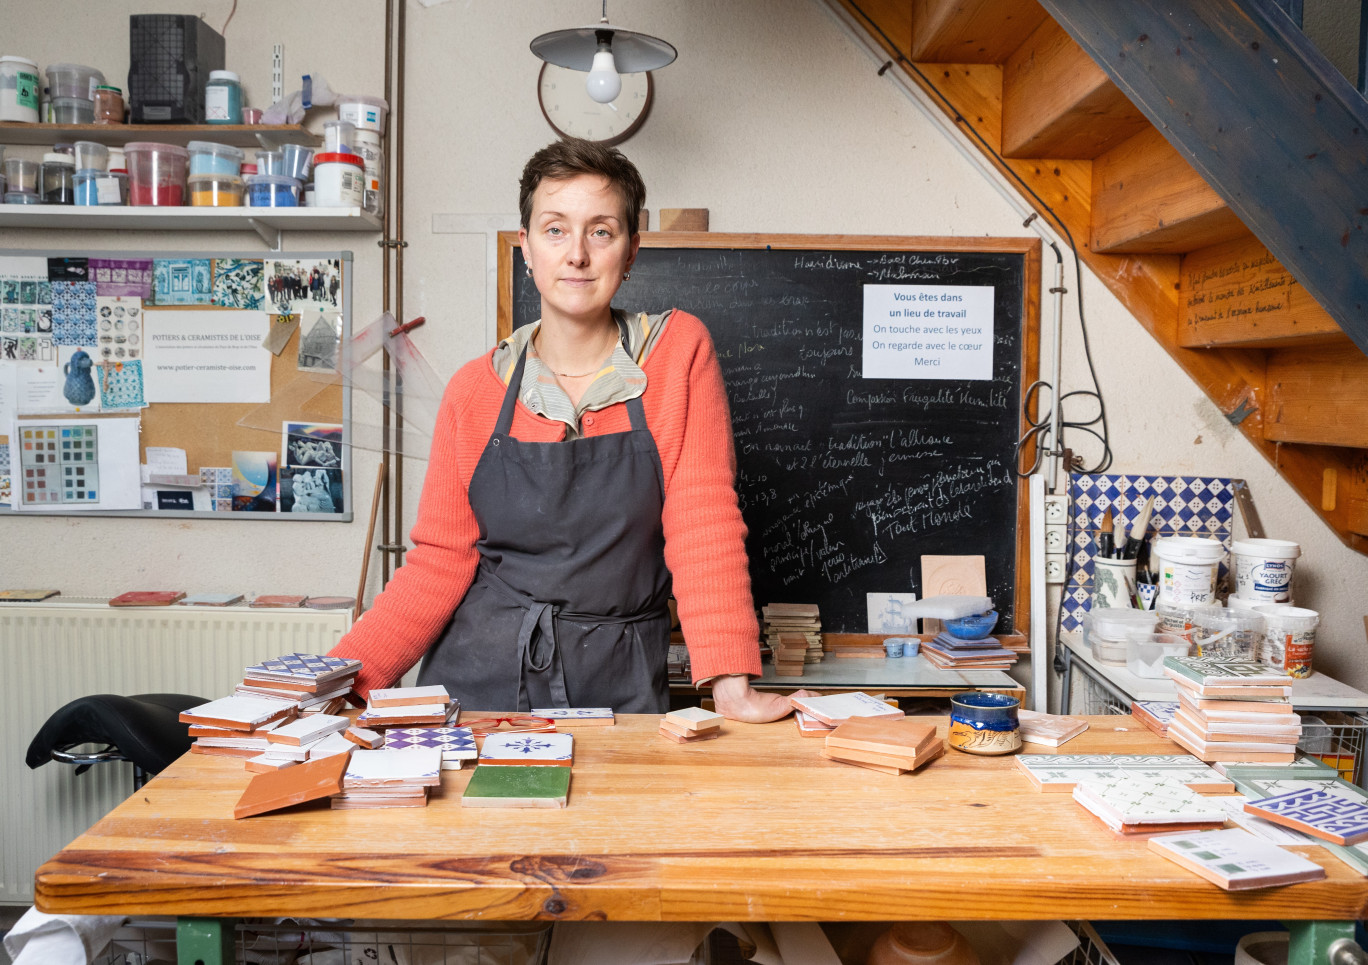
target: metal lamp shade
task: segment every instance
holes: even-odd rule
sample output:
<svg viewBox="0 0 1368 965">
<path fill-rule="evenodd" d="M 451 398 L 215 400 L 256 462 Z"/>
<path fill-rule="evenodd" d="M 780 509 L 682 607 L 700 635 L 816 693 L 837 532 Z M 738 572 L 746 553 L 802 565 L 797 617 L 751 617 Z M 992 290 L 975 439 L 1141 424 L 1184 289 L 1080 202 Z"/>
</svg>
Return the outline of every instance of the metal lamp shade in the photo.
<svg viewBox="0 0 1368 965">
<path fill-rule="evenodd" d="M 611 48 L 618 73 L 622 74 L 652 71 L 668 65 L 677 57 L 677 50 L 669 43 L 651 36 L 620 29 L 604 22 L 591 26 L 564 29 L 543 34 L 531 40 L 530 49 L 539 58 L 554 65 L 569 69 L 588 72 L 592 68 L 594 55 L 598 49 L 600 35 L 611 37 Z"/>
</svg>

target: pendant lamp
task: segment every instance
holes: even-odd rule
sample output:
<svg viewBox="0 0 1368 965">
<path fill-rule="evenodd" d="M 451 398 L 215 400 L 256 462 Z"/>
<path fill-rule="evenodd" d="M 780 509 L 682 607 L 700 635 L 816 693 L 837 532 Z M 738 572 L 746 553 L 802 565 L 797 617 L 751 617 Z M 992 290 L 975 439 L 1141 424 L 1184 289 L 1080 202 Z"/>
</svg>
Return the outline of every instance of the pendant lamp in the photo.
<svg viewBox="0 0 1368 965">
<path fill-rule="evenodd" d="M 609 23 L 606 14 L 606 0 L 603 0 L 602 19 L 597 25 L 553 31 L 534 38 L 530 45 L 531 51 L 542 60 L 560 67 L 588 73 L 586 88 L 591 98 L 600 103 L 611 103 L 621 91 L 620 73 L 635 73 L 655 70 L 668 65 L 676 59 L 677 51 L 671 44 L 655 37 L 621 29 Z"/>
</svg>

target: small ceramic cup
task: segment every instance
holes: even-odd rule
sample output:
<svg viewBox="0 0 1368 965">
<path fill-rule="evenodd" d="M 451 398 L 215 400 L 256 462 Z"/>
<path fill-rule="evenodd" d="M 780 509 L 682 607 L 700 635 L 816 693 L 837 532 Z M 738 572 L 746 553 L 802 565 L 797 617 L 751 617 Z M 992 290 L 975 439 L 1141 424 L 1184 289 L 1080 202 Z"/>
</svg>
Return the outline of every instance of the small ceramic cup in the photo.
<svg viewBox="0 0 1368 965">
<path fill-rule="evenodd" d="M 1013 753 L 1021 749 L 1018 715 L 1019 702 L 1017 698 L 1002 694 L 982 692 L 965 692 L 951 697 L 951 721 L 948 738 L 949 747 L 968 753 L 983 755 L 999 755 Z"/>
<path fill-rule="evenodd" d="M 883 644 L 888 658 L 900 658 L 903 656 L 904 644 L 902 640 L 894 638 L 895 639 L 886 639 Z"/>
</svg>

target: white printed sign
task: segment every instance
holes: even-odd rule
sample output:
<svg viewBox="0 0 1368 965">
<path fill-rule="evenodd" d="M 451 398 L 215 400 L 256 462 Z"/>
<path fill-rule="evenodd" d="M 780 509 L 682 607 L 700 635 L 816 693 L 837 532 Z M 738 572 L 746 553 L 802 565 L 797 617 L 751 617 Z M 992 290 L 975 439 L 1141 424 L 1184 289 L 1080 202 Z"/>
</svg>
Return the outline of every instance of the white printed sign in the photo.
<svg viewBox="0 0 1368 965">
<path fill-rule="evenodd" d="M 265 312 L 214 310 L 154 310 L 145 312 L 144 384 L 146 402 L 259 403 L 270 401 L 270 365 L 273 355 L 259 346 L 269 326 L 269 317 Z"/>
<path fill-rule="evenodd" d="M 946 380 L 988 380 L 992 378 L 994 333 L 994 294 L 992 286 L 864 285 L 863 290 L 863 378 Z"/>
</svg>

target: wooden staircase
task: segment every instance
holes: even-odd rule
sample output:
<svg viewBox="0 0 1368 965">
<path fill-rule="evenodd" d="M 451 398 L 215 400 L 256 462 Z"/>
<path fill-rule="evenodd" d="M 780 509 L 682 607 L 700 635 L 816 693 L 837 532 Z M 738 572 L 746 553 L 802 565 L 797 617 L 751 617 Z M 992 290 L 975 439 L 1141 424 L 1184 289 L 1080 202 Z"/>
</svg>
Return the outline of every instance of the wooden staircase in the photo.
<svg viewBox="0 0 1368 965">
<path fill-rule="evenodd" d="M 1119 5 L 1087 0 L 835 0 L 889 57 L 890 65 L 928 93 L 994 166 L 1018 181 L 1024 201 L 1071 234 L 1085 263 L 1349 547 L 1368 554 L 1368 355 L 1368 312 L 1362 302 L 1367 256 L 1368 175 L 1359 128 L 1337 144 L 1333 132 L 1322 134 L 1323 151 L 1351 151 L 1335 168 L 1346 190 L 1364 195 L 1346 208 L 1330 186 L 1319 196 L 1313 184 L 1302 200 L 1270 193 L 1292 179 L 1322 175 L 1240 155 L 1242 139 L 1212 140 L 1221 125 L 1251 124 L 1262 104 L 1244 104 L 1240 116 L 1203 95 L 1177 96 L 1162 89 L 1187 75 L 1239 96 L 1244 78 L 1213 77 L 1212 60 L 1193 53 L 1198 42 L 1228 56 L 1249 49 L 1243 21 L 1225 37 L 1195 36 L 1191 22 L 1163 23 L 1160 12 L 1134 0 Z M 1137 56 L 1137 48 L 1168 43 L 1170 27 L 1176 39 L 1162 52 L 1183 64 L 1147 87 L 1163 67 Z M 1120 8 L 1158 29 L 1112 37 L 1133 27 L 1106 22 Z M 1219 0 L 1240 21 L 1242 0 Z M 1335 204 L 1344 210 L 1334 221 L 1317 207 Z M 1205 106 L 1205 133 L 1194 119 Z"/>
</svg>

